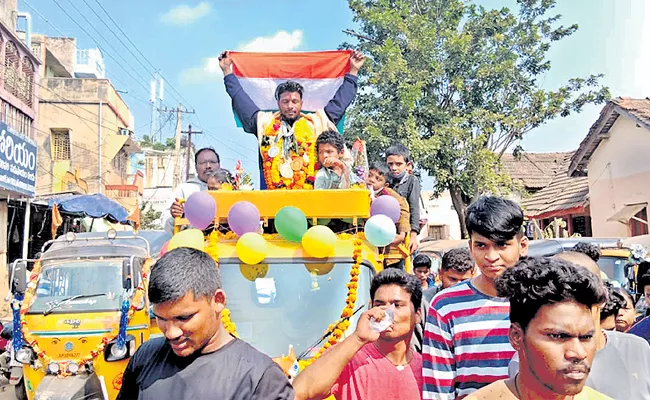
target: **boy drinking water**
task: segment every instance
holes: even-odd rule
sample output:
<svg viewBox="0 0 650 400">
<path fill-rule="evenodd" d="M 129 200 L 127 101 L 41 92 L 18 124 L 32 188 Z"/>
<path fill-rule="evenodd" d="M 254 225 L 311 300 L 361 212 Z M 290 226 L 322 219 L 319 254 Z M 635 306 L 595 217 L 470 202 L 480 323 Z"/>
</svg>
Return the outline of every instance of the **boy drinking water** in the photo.
<svg viewBox="0 0 650 400">
<path fill-rule="evenodd" d="M 403 269 L 404 265 L 404 259 L 397 246 L 404 242 L 407 234 L 410 230 L 410 225 L 409 220 L 410 216 L 408 203 L 396 192 L 388 187 L 388 181 L 390 178 L 388 167 L 383 164 L 377 163 L 370 166 L 368 176 L 366 183 L 371 189 L 375 197 L 386 195 L 392 196 L 400 203 L 400 217 L 397 223 L 397 234 L 394 240 L 389 246 L 389 251 L 385 258 L 385 267 L 398 267 Z"/>
<path fill-rule="evenodd" d="M 390 188 L 394 189 L 398 194 L 407 200 L 410 212 L 410 223 L 411 227 L 410 246 L 411 253 L 416 252 L 418 245 L 418 235 L 420 231 L 420 186 L 418 178 L 414 175 L 408 173 L 407 168 L 412 166 L 412 162 L 409 149 L 400 144 L 396 144 L 389 147 L 386 151 L 386 162 L 392 174 L 392 178 L 390 184 Z"/>
<path fill-rule="evenodd" d="M 345 146 L 342 136 L 337 131 L 325 131 L 318 136 L 316 143 L 316 148 L 319 161 L 322 167 L 318 171 L 315 177 L 314 189 L 348 189 L 353 184 L 359 183 L 359 179 L 356 175 L 352 173 L 351 168 L 343 161 Z"/>
</svg>

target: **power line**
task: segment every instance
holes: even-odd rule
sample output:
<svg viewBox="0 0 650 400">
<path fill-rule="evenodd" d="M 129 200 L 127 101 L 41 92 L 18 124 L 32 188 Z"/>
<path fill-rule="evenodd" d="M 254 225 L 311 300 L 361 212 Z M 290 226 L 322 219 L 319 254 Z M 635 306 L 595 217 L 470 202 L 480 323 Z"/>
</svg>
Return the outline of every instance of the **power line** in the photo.
<svg viewBox="0 0 650 400">
<path fill-rule="evenodd" d="M 104 50 L 90 33 L 66 11 L 64 7 L 56 0 L 52 0 L 70 20 L 82 30 L 88 37 L 92 39 L 101 51 L 106 53 L 111 59 L 115 61 L 120 68 L 130 77 L 140 85 L 146 93 L 149 93 L 149 89 L 140 81 L 136 79 L 133 75 L 122 66 L 120 62 L 113 57 L 108 51 Z"/>
<path fill-rule="evenodd" d="M 56 31 L 57 33 L 63 37 L 68 36 L 65 34 L 34 7 L 27 0 L 23 0 L 28 7 L 33 11 L 44 21 Z M 115 77 L 115 81 L 121 84 L 125 87 L 129 86 L 125 84 L 125 82 L 117 77 Z M 72 43 L 76 50 L 82 50 L 74 42 Z M 138 100 L 143 101 L 148 104 L 148 102 L 140 99 Z M 136 96 L 131 94 L 132 98 Z M 147 89 L 147 95 L 149 94 Z"/>
<path fill-rule="evenodd" d="M 129 37 L 121 28 L 108 12 L 102 5 L 98 0 L 94 0 L 117 28 L 120 32 L 135 49 L 149 65 L 154 71 L 159 71 L 147 58 L 133 42 Z M 181 102 L 190 106 L 190 104 L 175 88 L 161 73 L 160 75 L 163 80 L 171 90 L 177 94 L 181 99 L 176 98 L 176 100 L 181 100 Z"/>
</svg>

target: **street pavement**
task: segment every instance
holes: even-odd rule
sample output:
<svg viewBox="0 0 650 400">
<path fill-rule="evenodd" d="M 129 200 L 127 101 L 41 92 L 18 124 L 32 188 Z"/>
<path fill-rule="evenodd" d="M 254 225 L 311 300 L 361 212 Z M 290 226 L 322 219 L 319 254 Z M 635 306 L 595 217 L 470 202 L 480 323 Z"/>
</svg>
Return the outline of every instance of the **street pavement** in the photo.
<svg viewBox="0 0 650 400">
<path fill-rule="evenodd" d="M 1 377 L 0 380 L 0 400 L 16 400 L 16 398 L 14 392 L 14 387 L 10 385 L 9 384 L 7 380 L 3 377 Z"/>
</svg>

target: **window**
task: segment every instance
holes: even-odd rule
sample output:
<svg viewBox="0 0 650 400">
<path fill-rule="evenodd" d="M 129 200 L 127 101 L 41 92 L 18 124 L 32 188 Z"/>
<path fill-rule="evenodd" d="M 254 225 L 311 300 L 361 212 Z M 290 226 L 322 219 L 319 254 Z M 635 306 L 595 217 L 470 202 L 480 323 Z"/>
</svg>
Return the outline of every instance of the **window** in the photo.
<svg viewBox="0 0 650 400">
<path fill-rule="evenodd" d="M 115 157 L 112 162 L 113 168 L 115 169 L 115 173 L 119 175 L 122 179 L 126 179 L 127 165 L 129 154 L 122 148 Z"/>
<path fill-rule="evenodd" d="M 12 42 L 7 42 L 5 46 L 5 60 L 4 83 L 4 88 L 14 95 L 17 95 L 18 67 L 19 61 L 19 57 L 18 52 L 15 46 Z"/>
<path fill-rule="evenodd" d="M 71 159 L 70 142 L 70 137 L 68 129 L 52 129 L 51 132 L 52 159 L 55 161 L 68 161 Z"/>
<path fill-rule="evenodd" d="M 19 90 L 19 97 L 27 106 L 32 107 L 33 105 L 33 90 L 34 72 L 34 68 L 33 64 L 29 58 L 25 57 L 23 59 L 22 67 L 21 84 Z"/>
<path fill-rule="evenodd" d="M 647 207 L 645 207 L 631 218 L 629 223 L 631 236 L 638 236 L 648 234 L 648 222 Z"/>
<path fill-rule="evenodd" d="M 17 108 L 5 101 L 0 101 L 1 105 L 0 110 L 0 119 L 6 123 L 9 127 L 19 134 L 31 138 L 31 133 L 32 119 Z"/>
</svg>

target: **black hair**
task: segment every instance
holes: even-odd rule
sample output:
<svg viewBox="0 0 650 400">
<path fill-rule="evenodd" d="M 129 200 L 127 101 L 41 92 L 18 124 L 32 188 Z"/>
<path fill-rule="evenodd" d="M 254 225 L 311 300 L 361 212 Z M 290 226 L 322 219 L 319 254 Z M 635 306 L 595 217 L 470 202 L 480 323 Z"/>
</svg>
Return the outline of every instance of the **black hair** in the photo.
<svg viewBox="0 0 650 400">
<path fill-rule="evenodd" d="M 475 267 L 475 263 L 468 248 L 453 248 L 444 253 L 441 263 L 441 270 L 447 270 L 452 269 L 458 272 L 463 273 L 471 270 Z"/>
<path fill-rule="evenodd" d="M 542 306 L 571 301 L 589 308 L 604 303 L 607 298 L 607 292 L 601 281 L 592 273 L 567 261 L 555 258 L 537 257 L 529 257 L 522 260 L 514 267 L 506 270 L 502 276 L 496 280 L 496 287 L 498 296 L 508 298 L 510 302 L 510 322 L 519 324 L 524 331 Z"/>
<path fill-rule="evenodd" d="M 219 270 L 214 260 L 205 252 L 190 248 L 177 248 L 166 253 L 153 265 L 150 276 L 148 292 L 149 301 L 153 304 L 159 304 L 176 301 L 188 294 L 193 293 L 195 299 L 212 297 L 218 289 L 222 288 L 222 282 Z"/>
<path fill-rule="evenodd" d="M 613 290 L 623 296 L 625 300 L 630 302 L 633 308 L 635 305 L 635 303 L 633 295 L 627 290 L 623 288 L 617 287 L 616 286 Z"/>
<path fill-rule="evenodd" d="M 482 196 L 468 207 L 465 215 L 468 234 L 477 233 L 496 243 L 501 243 L 523 235 L 523 226 L 524 216 L 523 211 L 519 205 L 513 201 L 495 196 Z"/>
<path fill-rule="evenodd" d="M 428 255 L 424 254 L 418 254 L 413 260 L 413 268 L 419 268 L 424 267 L 430 269 L 432 264 L 431 259 Z"/>
<path fill-rule="evenodd" d="M 206 151 L 210 151 L 214 153 L 216 155 L 217 161 L 219 164 L 220 162 L 220 157 L 219 155 L 214 148 L 210 147 L 206 147 L 199 149 L 195 154 L 195 164 L 199 163 L 198 162 L 198 158 L 201 153 Z"/>
<path fill-rule="evenodd" d="M 344 142 L 343 138 L 341 134 L 333 130 L 327 130 L 319 135 L 316 141 L 316 150 L 318 153 L 319 146 L 323 144 L 327 144 L 331 145 L 336 148 L 338 152 L 342 152 L 344 149 Z"/>
<path fill-rule="evenodd" d="M 601 256 L 601 250 L 599 246 L 586 242 L 578 242 L 570 251 L 581 253 L 586 255 L 590 257 L 593 261 L 598 262 Z"/>
<path fill-rule="evenodd" d="M 379 175 L 383 177 L 387 180 L 390 178 L 390 171 L 388 166 L 384 163 L 379 162 L 375 162 L 370 165 L 369 170 L 370 171 L 376 171 Z"/>
<path fill-rule="evenodd" d="M 605 286 L 607 289 L 607 300 L 603 307 L 601 308 L 600 313 L 600 320 L 602 321 L 609 317 L 613 315 L 617 315 L 620 309 L 625 308 L 626 304 L 626 300 L 624 296 L 620 293 L 616 291 L 614 287 L 610 283 L 606 283 Z"/>
<path fill-rule="evenodd" d="M 297 82 L 293 81 L 287 81 L 278 85 L 275 92 L 275 97 L 278 101 L 283 93 L 298 93 L 302 100 L 304 89 L 302 85 Z"/>
<path fill-rule="evenodd" d="M 407 163 L 411 162 L 411 154 L 409 149 L 405 146 L 401 144 L 397 143 L 392 145 L 386 150 L 385 155 L 387 159 L 390 156 L 402 156 L 406 164 Z"/>
<path fill-rule="evenodd" d="M 401 287 L 409 293 L 411 298 L 411 302 L 414 306 L 416 311 L 421 307 L 422 297 L 422 289 L 421 284 L 418 278 L 411 274 L 409 274 L 402 270 L 397 268 L 387 268 L 382 271 L 373 278 L 370 288 L 370 293 L 371 301 L 374 301 L 375 294 L 379 287 L 387 285 L 397 285 Z"/>
<path fill-rule="evenodd" d="M 209 174 L 208 178 L 213 177 L 217 179 L 218 183 L 222 184 L 225 183 L 229 183 L 230 181 L 230 175 L 228 171 L 224 169 L 221 169 L 213 171 Z"/>
</svg>

